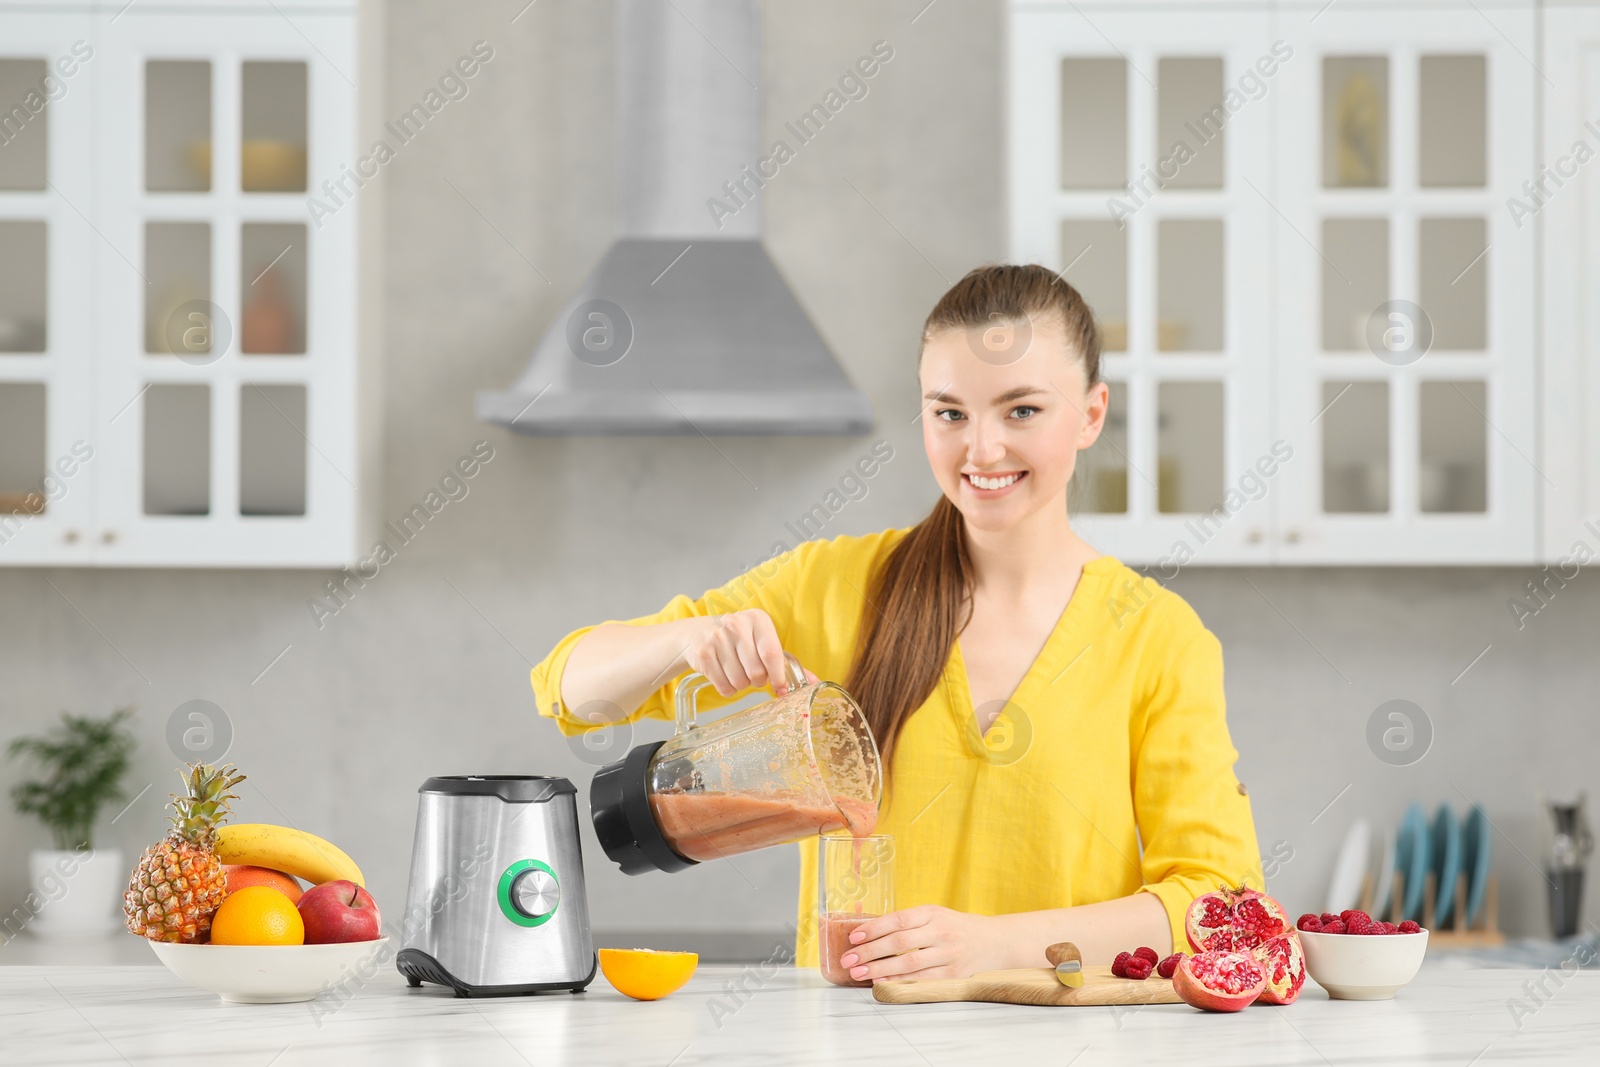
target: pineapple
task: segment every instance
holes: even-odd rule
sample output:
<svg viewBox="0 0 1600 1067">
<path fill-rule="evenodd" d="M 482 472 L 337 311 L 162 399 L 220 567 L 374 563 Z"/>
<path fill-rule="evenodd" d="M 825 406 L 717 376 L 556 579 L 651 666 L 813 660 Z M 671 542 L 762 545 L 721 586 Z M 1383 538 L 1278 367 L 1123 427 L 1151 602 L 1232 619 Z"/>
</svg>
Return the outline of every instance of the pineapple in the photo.
<svg viewBox="0 0 1600 1067">
<path fill-rule="evenodd" d="M 208 941 L 213 915 L 227 893 L 224 867 L 215 849 L 217 825 L 228 817 L 228 802 L 238 797 L 227 791 L 245 779 L 232 767 L 195 763 L 189 767 L 185 780 L 187 795 L 172 794 L 172 829 L 165 839 L 147 848 L 133 872 L 123 901 L 127 929 L 150 940 L 183 943 L 202 943 Z"/>
</svg>

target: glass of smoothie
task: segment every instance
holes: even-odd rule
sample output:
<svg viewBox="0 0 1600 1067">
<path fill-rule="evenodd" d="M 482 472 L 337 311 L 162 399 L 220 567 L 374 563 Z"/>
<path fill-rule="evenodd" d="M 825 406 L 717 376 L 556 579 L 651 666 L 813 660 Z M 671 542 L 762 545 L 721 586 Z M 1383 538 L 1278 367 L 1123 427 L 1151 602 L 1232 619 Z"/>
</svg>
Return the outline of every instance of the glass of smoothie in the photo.
<svg viewBox="0 0 1600 1067">
<path fill-rule="evenodd" d="M 865 922 L 894 910 L 894 839 L 892 835 L 851 836 L 847 834 L 828 834 L 819 837 L 818 869 L 819 873 L 818 914 L 820 964 L 823 976 L 833 984 L 850 987 L 869 987 L 870 980 L 854 980 L 839 959 L 851 950 L 850 933 Z"/>
</svg>

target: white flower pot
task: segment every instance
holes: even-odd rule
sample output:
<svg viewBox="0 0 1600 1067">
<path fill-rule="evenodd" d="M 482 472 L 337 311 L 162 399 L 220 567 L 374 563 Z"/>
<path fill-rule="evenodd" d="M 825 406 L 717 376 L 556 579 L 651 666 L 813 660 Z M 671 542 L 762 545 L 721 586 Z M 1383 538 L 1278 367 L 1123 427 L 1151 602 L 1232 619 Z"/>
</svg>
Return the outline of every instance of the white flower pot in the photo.
<svg viewBox="0 0 1600 1067">
<path fill-rule="evenodd" d="M 83 850 L 34 850 L 29 856 L 31 894 L 11 916 L 13 921 L 27 917 L 23 928 L 36 937 L 53 941 L 104 937 L 122 928 L 120 904 L 129 873 L 120 849 Z"/>
</svg>

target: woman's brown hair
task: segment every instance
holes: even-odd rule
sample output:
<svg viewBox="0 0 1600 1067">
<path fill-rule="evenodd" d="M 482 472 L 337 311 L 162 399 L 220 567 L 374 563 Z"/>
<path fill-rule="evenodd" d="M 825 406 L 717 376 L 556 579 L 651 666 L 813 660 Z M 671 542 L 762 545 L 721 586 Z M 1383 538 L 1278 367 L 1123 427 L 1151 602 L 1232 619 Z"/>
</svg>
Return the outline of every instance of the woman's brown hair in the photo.
<svg viewBox="0 0 1600 1067">
<path fill-rule="evenodd" d="M 924 703 L 941 679 L 953 646 L 970 615 L 974 579 L 962 515 L 948 497 L 941 495 L 933 510 L 896 545 L 872 579 L 864 609 L 857 652 L 846 687 L 864 711 L 878 746 L 887 778 L 899 735 L 912 714 Z M 991 265 L 972 270 L 944 294 L 929 314 L 922 331 L 922 346 L 938 333 L 957 327 L 974 333 L 1001 323 L 1062 326 L 1067 345 L 1083 362 L 1086 384 L 1098 384 L 1101 341 L 1091 310 L 1077 291 L 1056 273 L 1037 265 Z"/>
</svg>

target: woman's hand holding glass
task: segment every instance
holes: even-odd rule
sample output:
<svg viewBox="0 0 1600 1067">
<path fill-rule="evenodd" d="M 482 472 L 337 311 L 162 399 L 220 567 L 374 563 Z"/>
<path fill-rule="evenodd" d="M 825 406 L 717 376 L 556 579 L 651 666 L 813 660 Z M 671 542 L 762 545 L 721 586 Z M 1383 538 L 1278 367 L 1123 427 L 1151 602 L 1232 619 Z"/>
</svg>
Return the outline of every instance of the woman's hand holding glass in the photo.
<svg viewBox="0 0 1600 1067">
<path fill-rule="evenodd" d="M 981 971 L 1003 969 L 1005 963 L 993 954 L 999 940 L 993 917 L 962 912 L 936 905 L 923 905 L 889 913 L 862 924 L 848 936 L 855 947 L 839 959 L 854 980 L 949 978 L 966 977 Z"/>
</svg>

